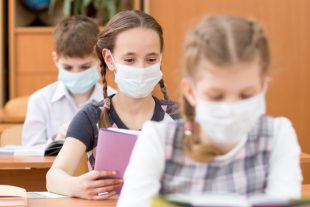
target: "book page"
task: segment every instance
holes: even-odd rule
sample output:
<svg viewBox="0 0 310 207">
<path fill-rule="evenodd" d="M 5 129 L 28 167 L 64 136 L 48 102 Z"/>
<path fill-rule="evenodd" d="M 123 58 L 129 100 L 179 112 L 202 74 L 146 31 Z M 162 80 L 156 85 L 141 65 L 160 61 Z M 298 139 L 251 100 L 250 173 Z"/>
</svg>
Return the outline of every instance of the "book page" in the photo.
<svg viewBox="0 0 310 207">
<path fill-rule="evenodd" d="M 41 191 L 43 192 L 29 192 L 27 193 L 28 197 L 29 198 L 33 199 L 38 198 L 63 198 L 68 197 L 68 196 L 57 194 L 45 191 Z"/>
<path fill-rule="evenodd" d="M 45 148 L 44 146 L 40 146 L 28 147 L 20 145 L 9 145 L 1 147 L 0 148 L 0 155 L 8 155 L 25 156 L 44 156 L 44 152 Z"/>
<path fill-rule="evenodd" d="M 14 196 L 18 197 L 22 197 L 26 198 L 27 196 L 26 190 L 22 188 L 14 186 L 6 185 L 0 185 L 0 197 Z"/>
<path fill-rule="evenodd" d="M 19 187 L 7 185 L 0 185 L 0 206 L 27 206 L 27 194 L 25 189 Z"/>
<path fill-rule="evenodd" d="M 139 135 L 140 131 L 134 130 L 123 129 L 117 128 L 107 128 L 108 131 L 112 131 L 126 134 L 135 135 Z"/>
</svg>

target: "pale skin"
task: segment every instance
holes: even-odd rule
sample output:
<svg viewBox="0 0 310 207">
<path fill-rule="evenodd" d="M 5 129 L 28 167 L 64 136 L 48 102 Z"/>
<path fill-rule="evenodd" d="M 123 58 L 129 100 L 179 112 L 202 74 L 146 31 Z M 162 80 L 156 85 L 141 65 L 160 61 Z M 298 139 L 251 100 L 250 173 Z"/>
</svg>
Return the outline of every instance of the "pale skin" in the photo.
<svg viewBox="0 0 310 207">
<path fill-rule="evenodd" d="M 62 55 L 58 55 L 55 51 L 53 51 L 52 56 L 53 56 L 53 60 L 56 66 L 60 66 L 64 69 L 69 72 L 76 73 L 84 71 L 94 66 L 98 66 L 98 62 L 97 59 L 94 54 L 91 54 L 82 58 L 78 57 L 66 57 Z M 92 88 L 84 93 L 78 94 L 73 93 L 69 91 L 69 93 L 73 100 L 76 105 L 78 106 L 86 102 L 90 97 L 94 89 L 94 87 L 92 87 Z M 56 135 L 54 140 L 61 140 L 65 139 L 66 134 L 69 124 L 69 122 L 67 122 L 62 125 L 59 130 L 57 135 Z"/>
<path fill-rule="evenodd" d="M 215 102 L 237 102 L 254 96 L 267 89 L 269 79 L 266 75 L 262 73 L 262 70 L 257 60 L 250 62 L 242 63 L 238 63 L 235 65 L 224 67 L 217 66 L 204 59 L 199 62 L 196 69 L 197 72 L 195 77 L 184 77 L 182 81 L 183 94 L 190 104 L 194 107 L 196 106 L 199 99 Z M 230 145 L 221 145 L 215 144 L 201 129 L 199 137 L 202 143 L 215 145 L 220 149 L 222 154 L 224 154 L 228 152 L 238 144 Z"/>
<path fill-rule="evenodd" d="M 116 43 L 112 53 L 115 63 L 139 67 L 143 67 L 144 68 L 159 62 L 161 56 L 159 35 L 154 30 L 142 28 L 134 28 L 122 33 L 120 33 L 116 39 Z M 112 99 L 112 102 L 115 109 L 122 121 L 128 128 L 137 130 L 141 129 L 144 122 L 151 119 L 154 111 L 155 104 L 151 93 L 146 97 L 137 99 L 129 97 L 119 91 Z M 117 69 L 114 64 L 111 56 L 111 52 L 107 49 L 103 49 L 102 54 L 108 67 L 111 72 L 117 72 Z M 133 120 L 132 117 L 136 117 Z"/>
<path fill-rule="evenodd" d="M 91 171 L 79 176 L 72 176 L 78 165 L 81 158 L 85 153 L 86 147 L 82 142 L 72 137 L 67 137 L 61 150 L 47 174 L 47 187 L 48 191 L 80 198 L 98 200 L 106 199 L 114 195 L 117 188 L 121 186 L 123 181 L 119 179 L 99 179 L 108 176 L 113 176 L 117 172 L 111 171 Z M 122 32 L 117 36 L 112 54 L 116 63 L 129 65 L 139 67 L 146 67 L 159 62 L 161 57 L 160 42 L 158 34 L 154 31 L 150 29 L 138 28 L 134 28 Z M 112 102 L 118 115 L 126 126 L 130 129 L 141 129 L 144 122 L 151 119 L 154 111 L 155 104 L 151 94 L 144 98 L 137 99 L 129 97 L 119 91 L 113 98 Z M 108 49 L 103 49 L 102 54 L 110 72 L 118 72 L 114 62 L 113 64 L 111 53 Z M 107 194 L 99 195 L 97 194 L 107 192 Z"/>
</svg>

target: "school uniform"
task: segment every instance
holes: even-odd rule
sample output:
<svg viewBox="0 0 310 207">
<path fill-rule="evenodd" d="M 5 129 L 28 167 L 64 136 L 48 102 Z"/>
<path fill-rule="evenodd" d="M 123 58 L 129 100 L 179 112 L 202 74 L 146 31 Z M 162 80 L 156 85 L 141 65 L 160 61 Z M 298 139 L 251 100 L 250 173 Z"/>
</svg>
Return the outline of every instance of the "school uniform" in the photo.
<svg viewBox="0 0 310 207">
<path fill-rule="evenodd" d="M 103 105 L 104 105 L 103 101 L 97 104 L 95 103 L 91 103 L 84 107 L 74 118 L 70 124 L 67 133 L 66 137 L 70 137 L 75 138 L 85 144 L 88 157 L 89 165 L 90 169 L 94 169 L 96 149 L 98 137 L 98 123 Z M 153 121 L 160 121 L 164 120 L 167 121 L 171 121 L 179 118 L 179 113 L 177 112 L 177 108 L 176 103 L 166 100 L 160 100 L 155 97 L 153 97 L 155 104 L 153 115 L 151 119 Z M 109 120 L 112 127 L 117 128 L 128 129 L 128 127 L 123 123 L 115 110 L 115 109 L 111 101 L 110 111 L 108 109 Z M 111 99 L 114 95 L 110 96 Z"/>
<path fill-rule="evenodd" d="M 62 82 L 57 81 L 35 92 L 29 99 L 26 119 L 25 120 L 22 135 L 22 141 L 23 145 L 28 146 L 45 145 L 52 141 L 52 138 L 56 136 L 61 126 L 66 123 L 70 122 L 76 113 L 84 106 L 89 103 L 94 102 L 98 102 L 103 99 L 102 86 L 97 83 L 88 101 L 78 106 L 74 102 L 68 91 Z M 115 90 L 109 87 L 108 88 L 108 94 L 112 94 L 115 93 Z"/>
<path fill-rule="evenodd" d="M 184 123 L 180 122 L 170 123 L 159 123 L 147 122 L 143 128 L 142 132 L 134 148 L 124 179 L 124 184 L 118 204 L 118 206 L 150 206 L 150 201 L 152 197 L 158 194 L 184 193 L 189 194 L 197 194 L 210 192 L 215 193 L 235 193 L 247 196 L 258 194 L 265 194 L 278 197 L 287 198 L 298 198 L 301 194 L 301 186 L 302 178 L 300 166 L 300 149 L 295 132 L 289 120 L 285 118 L 274 118 L 266 116 L 262 116 L 256 124 L 246 136 L 230 151 L 226 154 L 217 157 L 212 161 L 206 164 L 197 162 L 187 157 L 183 151 Z"/>
</svg>

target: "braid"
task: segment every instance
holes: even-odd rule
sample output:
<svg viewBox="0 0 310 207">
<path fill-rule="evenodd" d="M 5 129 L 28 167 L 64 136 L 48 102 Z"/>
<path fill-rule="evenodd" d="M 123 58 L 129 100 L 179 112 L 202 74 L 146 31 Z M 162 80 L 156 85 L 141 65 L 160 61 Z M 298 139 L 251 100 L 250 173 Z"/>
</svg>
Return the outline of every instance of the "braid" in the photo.
<svg viewBox="0 0 310 207">
<path fill-rule="evenodd" d="M 265 38 L 265 35 L 263 30 L 261 26 L 254 20 L 248 20 L 251 28 L 253 32 L 252 33 L 252 44 L 254 44 L 254 45 L 262 39 Z"/>
<path fill-rule="evenodd" d="M 260 58 L 260 63 L 262 67 L 263 72 L 266 73 L 268 72 L 268 67 L 270 63 L 270 57 L 268 43 L 267 38 L 262 27 L 254 20 L 248 20 L 248 24 L 250 25 L 250 29 L 252 32 L 251 41 L 245 51 L 245 54 L 249 53 L 258 54 L 258 55 Z"/>
<path fill-rule="evenodd" d="M 169 100 L 169 97 L 167 92 L 167 88 L 166 87 L 163 79 L 162 79 L 159 81 L 160 89 L 163 95 L 165 100 Z"/>
<path fill-rule="evenodd" d="M 103 63 L 103 58 L 100 58 L 100 65 L 101 71 L 100 71 L 102 79 L 103 87 L 103 91 L 104 105 L 100 115 L 99 122 L 99 128 L 106 128 L 111 126 L 111 124 L 109 120 L 108 110 L 110 109 L 111 101 L 109 97 L 108 98 L 107 89 L 106 72 L 106 68 Z"/>
<path fill-rule="evenodd" d="M 193 106 L 191 106 L 189 102 L 183 96 L 183 113 L 192 133 L 190 134 L 185 134 L 185 136 L 183 142 L 183 150 L 185 151 L 186 155 L 190 157 L 192 159 L 199 162 L 206 163 L 212 161 L 215 157 L 216 156 L 220 154 L 220 153 L 219 149 L 212 145 L 201 144 L 200 142 L 199 135 L 200 128 L 198 124 L 195 123 L 195 110 Z"/>
</svg>

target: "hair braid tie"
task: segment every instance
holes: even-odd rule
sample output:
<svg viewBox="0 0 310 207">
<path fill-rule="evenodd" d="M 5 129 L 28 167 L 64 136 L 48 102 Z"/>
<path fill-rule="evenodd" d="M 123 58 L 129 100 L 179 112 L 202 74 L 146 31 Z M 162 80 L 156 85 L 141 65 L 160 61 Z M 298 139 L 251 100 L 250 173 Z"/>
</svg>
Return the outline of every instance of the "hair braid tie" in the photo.
<svg viewBox="0 0 310 207">
<path fill-rule="evenodd" d="M 106 98 L 104 99 L 104 103 L 103 107 L 109 110 L 110 110 L 111 105 L 111 101 L 110 98 Z"/>
<path fill-rule="evenodd" d="M 164 86 L 160 87 L 161 92 L 165 94 L 167 93 L 167 88 L 164 84 Z"/>
</svg>

